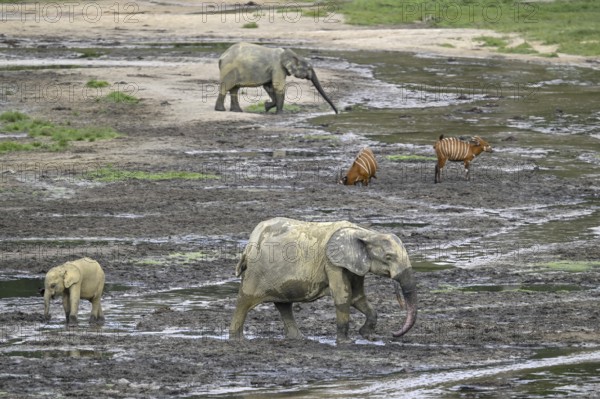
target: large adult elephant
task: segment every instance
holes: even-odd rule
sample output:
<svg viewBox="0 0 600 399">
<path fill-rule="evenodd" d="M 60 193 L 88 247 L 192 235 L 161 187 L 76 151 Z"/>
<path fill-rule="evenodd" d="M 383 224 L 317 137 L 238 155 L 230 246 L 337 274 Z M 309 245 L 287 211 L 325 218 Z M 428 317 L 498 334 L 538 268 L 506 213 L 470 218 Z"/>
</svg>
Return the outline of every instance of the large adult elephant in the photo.
<svg viewBox="0 0 600 399">
<path fill-rule="evenodd" d="M 335 106 L 324 91 L 313 68 L 309 62 L 292 51 L 288 49 L 266 47 L 249 43 L 237 43 L 224 52 L 219 59 L 220 79 L 219 94 L 214 109 L 218 111 L 225 111 L 224 103 L 227 92 L 231 94 L 231 111 L 242 112 L 238 98 L 238 90 L 242 87 L 254 87 L 263 86 L 272 101 L 265 102 L 265 111 L 268 112 L 271 108 L 276 107 L 276 113 L 282 112 L 284 103 L 286 76 L 293 75 L 298 78 L 310 80 L 323 98 L 327 101 L 336 113 L 338 112 Z"/>
<path fill-rule="evenodd" d="M 410 261 L 400 238 L 392 234 L 384 234 L 360 227 L 350 222 L 304 222 L 286 218 L 276 218 L 260 222 L 252 232 L 236 269 L 236 275 L 242 276 L 236 307 L 230 326 L 230 338 L 243 338 L 243 328 L 247 312 L 262 302 L 273 302 L 280 313 L 283 321 L 286 338 L 301 338 L 302 336 L 293 317 L 292 303 L 313 301 L 329 293 L 333 296 L 336 312 L 338 342 L 347 342 L 351 306 L 366 315 L 366 321 L 359 331 L 362 336 L 368 339 L 372 339 L 378 315 L 368 301 L 364 291 L 364 277 L 369 272 L 394 279 L 398 300 L 406 304 L 407 314 L 402 329 L 392 334 L 397 337 L 409 331 L 416 321 L 417 311 L 417 301 L 416 286 Z"/>
</svg>

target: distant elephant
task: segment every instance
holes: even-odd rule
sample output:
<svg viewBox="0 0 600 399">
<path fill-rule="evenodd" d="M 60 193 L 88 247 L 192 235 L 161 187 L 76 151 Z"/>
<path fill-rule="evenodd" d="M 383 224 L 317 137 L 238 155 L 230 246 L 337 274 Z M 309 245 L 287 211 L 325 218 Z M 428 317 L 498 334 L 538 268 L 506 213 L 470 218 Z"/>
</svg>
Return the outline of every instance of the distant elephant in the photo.
<svg viewBox="0 0 600 399">
<path fill-rule="evenodd" d="M 325 93 L 319 82 L 311 64 L 306 60 L 288 49 L 263 47 L 263 46 L 247 43 L 237 43 L 224 52 L 219 59 L 220 79 L 219 94 L 214 109 L 218 111 L 225 111 L 224 103 L 227 92 L 231 94 L 231 111 L 242 112 L 238 99 L 238 90 L 242 87 L 254 87 L 263 86 L 272 101 L 265 102 L 265 111 L 268 112 L 271 108 L 276 107 L 276 113 L 282 113 L 284 102 L 286 76 L 293 75 L 298 78 L 310 80 L 321 95 L 329 104 L 337 114 L 338 112 L 335 106 Z"/>
<path fill-rule="evenodd" d="M 74 261 L 68 262 L 50 269 L 46 274 L 44 288 L 40 293 L 44 296 L 45 304 L 44 316 L 48 321 L 50 318 L 50 299 L 54 299 L 56 295 L 62 294 L 63 304 L 67 324 L 76 324 L 80 298 L 89 300 L 92 304 L 92 308 L 90 322 L 95 323 L 102 323 L 104 319 L 100 301 L 103 291 L 105 280 L 105 275 L 99 263 L 92 259 L 86 257 Z"/>
<path fill-rule="evenodd" d="M 407 316 L 401 329 L 392 335 L 399 337 L 409 331 L 415 323 L 417 314 L 417 301 L 416 286 L 410 261 L 400 238 L 392 234 L 384 234 L 363 228 L 347 221 L 331 222 L 306 222 L 285 218 L 275 218 L 259 223 L 252 232 L 236 269 L 236 275 L 242 277 L 235 310 L 230 327 L 230 338 L 243 338 L 243 328 L 247 312 L 263 302 L 273 302 L 280 313 L 283 321 L 286 338 L 302 338 L 301 334 L 294 320 L 292 306 L 294 302 L 307 302 L 315 300 L 330 293 L 333 297 L 336 309 L 338 342 L 347 342 L 351 305 L 365 315 L 367 319 L 359 331 L 364 338 L 372 339 L 378 315 L 367 299 L 364 290 L 364 276 L 369 272 L 394 279 L 398 301 L 406 304 Z M 400 295 L 399 286 L 403 289 Z"/>
</svg>

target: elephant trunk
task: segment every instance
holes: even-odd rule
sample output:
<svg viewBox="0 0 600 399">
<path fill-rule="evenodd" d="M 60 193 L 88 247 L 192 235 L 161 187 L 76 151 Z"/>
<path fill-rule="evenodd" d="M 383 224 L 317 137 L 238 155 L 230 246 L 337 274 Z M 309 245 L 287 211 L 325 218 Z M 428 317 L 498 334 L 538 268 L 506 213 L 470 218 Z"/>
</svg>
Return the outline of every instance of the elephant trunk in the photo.
<svg viewBox="0 0 600 399">
<path fill-rule="evenodd" d="M 327 102 L 332 108 L 335 112 L 337 114 L 338 114 L 338 110 L 337 109 L 333 103 L 326 94 L 323 89 L 318 79 L 314 70 L 311 70 L 311 81 L 319 93 Z"/>
<path fill-rule="evenodd" d="M 409 331 L 413 326 L 416 321 L 417 313 L 417 302 L 416 283 L 414 279 L 412 269 L 408 268 L 395 278 L 398 284 L 395 284 L 397 298 L 400 305 L 405 304 L 407 315 L 403 325 L 401 329 L 393 334 L 394 337 L 400 337 Z M 401 288 L 402 292 L 399 292 Z"/>
</svg>

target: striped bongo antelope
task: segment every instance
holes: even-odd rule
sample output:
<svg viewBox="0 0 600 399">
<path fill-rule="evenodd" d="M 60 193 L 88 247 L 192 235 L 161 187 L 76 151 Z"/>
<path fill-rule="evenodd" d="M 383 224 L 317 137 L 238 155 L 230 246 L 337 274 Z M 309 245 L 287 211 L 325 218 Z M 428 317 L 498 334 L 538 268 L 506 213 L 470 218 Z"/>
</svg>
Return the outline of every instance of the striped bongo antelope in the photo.
<svg viewBox="0 0 600 399">
<path fill-rule="evenodd" d="M 484 140 L 478 136 L 474 136 L 467 140 L 463 140 L 455 137 L 444 138 L 443 133 L 433 146 L 437 156 L 437 163 L 435 169 L 435 183 L 441 182 L 441 172 L 447 161 L 460 161 L 464 162 L 466 180 L 470 180 L 470 176 L 469 172 L 470 164 L 477 156 L 483 152 L 493 152 L 492 147 Z"/>
<path fill-rule="evenodd" d="M 371 178 L 376 178 L 375 174 L 378 167 L 377 162 L 371 149 L 365 146 L 358 154 L 352 165 L 345 176 L 338 182 L 345 185 L 355 185 L 360 182 L 367 187 Z"/>
</svg>

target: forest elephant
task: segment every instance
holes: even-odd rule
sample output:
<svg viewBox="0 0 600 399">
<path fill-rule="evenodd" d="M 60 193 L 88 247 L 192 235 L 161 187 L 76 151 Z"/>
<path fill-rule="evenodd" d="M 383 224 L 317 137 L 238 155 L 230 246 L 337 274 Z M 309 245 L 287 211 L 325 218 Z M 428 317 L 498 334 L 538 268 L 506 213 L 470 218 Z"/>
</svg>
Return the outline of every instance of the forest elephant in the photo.
<svg viewBox="0 0 600 399">
<path fill-rule="evenodd" d="M 216 111 L 225 111 L 224 100 L 229 91 L 231 98 L 231 111 L 242 112 L 238 97 L 238 92 L 241 87 L 254 87 L 263 86 L 272 101 L 265 102 L 265 111 L 268 112 L 271 108 L 276 107 L 276 113 L 281 113 L 283 109 L 286 86 L 286 77 L 292 75 L 301 79 L 307 79 L 311 81 L 321 96 L 326 100 L 337 114 L 337 109 L 324 91 L 311 64 L 305 59 L 288 49 L 266 47 L 244 42 L 233 45 L 223 53 L 219 59 L 220 78 L 219 93 L 215 107 Z"/>
<path fill-rule="evenodd" d="M 51 268 L 47 273 L 45 279 L 44 289 L 40 291 L 44 297 L 45 303 L 44 317 L 48 320 L 50 319 L 50 300 L 62 294 L 63 305 L 67 324 L 76 324 L 80 298 L 88 300 L 92 303 L 90 322 L 100 324 L 104 321 L 104 317 L 100 302 L 104 287 L 105 279 L 105 275 L 99 263 L 92 259 L 86 257 Z"/>
<path fill-rule="evenodd" d="M 392 335 L 399 337 L 409 331 L 415 323 L 417 314 L 417 302 L 416 285 L 407 252 L 399 238 L 392 234 L 383 234 L 345 221 L 333 222 L 306 222 L 285 218 L 276 218 L 260 222 L 252 232 L 236 269 L 236 276 L 242 276 L 236 307 L 230 326 L 230 339 L 243 339 L 243 328 L 248 311 L 263 302 L 273 302 L 280 313 L 286 338 L 302 338 L 294 319 L 292 307 L 294 302 L 309 302 L 329 294 L 333 297 L 336 311 L 337 342 L 347 342 L 351 307 L 355 308 L 367 317 L 359 332 L 365 339 L 374 339 L 374 332 L 377 320 L 377 313 L 367 299 L 364 288 L 364 276 L 369 272 L 395 280 L 396 295 L 400 304 L 405 302 L 407 314 L 401 329 Z"/>
</svg>

